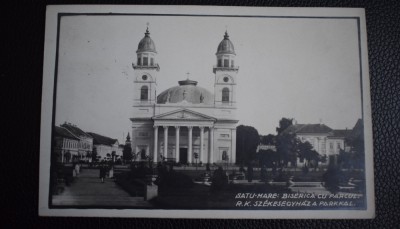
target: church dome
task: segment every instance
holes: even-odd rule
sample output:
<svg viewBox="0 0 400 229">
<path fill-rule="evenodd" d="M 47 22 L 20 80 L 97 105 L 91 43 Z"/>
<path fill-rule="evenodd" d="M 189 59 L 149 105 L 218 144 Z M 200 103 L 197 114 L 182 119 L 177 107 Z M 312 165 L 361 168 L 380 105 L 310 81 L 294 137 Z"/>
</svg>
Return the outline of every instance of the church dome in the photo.
<svg viewBox="0 0 400 229">
<path fill-rule="evenodd" d="M 157 103 L 160 104 L 173 103 L 177 103 L 186 102 L 194 104 L 213 104 L 214 101 L 213 94 L 207 90 L 201 87 L 197 86 L 197 81 L 186 79 L 188 80 L 178 81 L 179 85 L 168 89 L 164 91 L 157 96 Z"/>
<path fill-rule="evenodd" d="M 229 36 L 227 32 L 225 32 L 224 39 L 222 40 L 218 46 L 217 52 L 216 54 L 235 54 L 233 43 L 229 40 Z"/>
<path fill-rule="evenodd" d="M 139 42 L 137 51 L 136 51 L 137 53 L 144 52 L 152 52 L 157 53 L 154 41 L 150 38 L 150 34 L 147 28 L 145 35 L 145 37 Z"/>
</svg>

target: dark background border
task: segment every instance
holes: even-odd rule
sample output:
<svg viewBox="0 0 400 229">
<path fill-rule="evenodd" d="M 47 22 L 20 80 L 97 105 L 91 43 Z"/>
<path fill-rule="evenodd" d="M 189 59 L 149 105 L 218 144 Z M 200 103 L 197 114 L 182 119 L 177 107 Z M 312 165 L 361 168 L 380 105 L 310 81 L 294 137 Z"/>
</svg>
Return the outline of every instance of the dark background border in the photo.
<svg viewBox="0 0 400 229">
<path fill-rule="evenodd" d="M 1 19 L 2 57 L 0 74 L 2 82 L 1 98 L 5 105 L 2 110 L 2 142 L 1 153 L 2 201 L 2 217 L 1 224 L 7 224 L 14 227 L 18 225 L 37 228 L 86 228 L 90 227 L 121 228 L 192 228 L 196 227 L 207 228 L 215 227 L 224 228 L 369 228 L 399 228 L 400 211 L 399 166 L 400 156 L 400 1 L 393 0 L 381 1 L 342 0 L 336 1 L 297 0 L 267 1 L 173 1 L 148 0 L 132 1 L 71 0 L 25 1 L 14 1 L 11 6 L 2 3 Z M 45 16 L 46 4 L 72 4 L 159 4 L 182 5 L 214 5 L 302 7 L 359 7 L 366 8 L 367 32 L 371 89 L 374 148 L 376 207 L 376 218 L 369 220 L 231 220 L 167 219 L 133 219 L 38 217 L 39 162 L 40 140 L 40 122 Z"/>
</svg>

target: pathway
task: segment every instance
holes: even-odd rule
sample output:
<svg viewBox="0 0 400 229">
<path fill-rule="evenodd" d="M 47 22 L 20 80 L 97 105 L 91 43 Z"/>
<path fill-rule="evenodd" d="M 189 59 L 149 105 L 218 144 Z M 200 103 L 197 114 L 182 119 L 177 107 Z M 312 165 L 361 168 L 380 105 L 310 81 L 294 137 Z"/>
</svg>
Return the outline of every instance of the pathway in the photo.
<svg viewBox="0 0 400 229">
<path fill-rule="evenodd" d="M 111 207 L 120 208 L 142 207 L 147 208 L 152 206 L 149 202 L 145 201 L 143 197 L 133 197 L 131 196 L 117 185 L 112 179 L 106 178 L 104 183 L 102 183 L 99 177 L 99 169 L 83 169 L 79 175 L 69 187 L 66 186 L 63 192 L 59 195 L 53 195 L 52 204 L 56 206 L 102 207 L 111 208 Z"/>
</svg>

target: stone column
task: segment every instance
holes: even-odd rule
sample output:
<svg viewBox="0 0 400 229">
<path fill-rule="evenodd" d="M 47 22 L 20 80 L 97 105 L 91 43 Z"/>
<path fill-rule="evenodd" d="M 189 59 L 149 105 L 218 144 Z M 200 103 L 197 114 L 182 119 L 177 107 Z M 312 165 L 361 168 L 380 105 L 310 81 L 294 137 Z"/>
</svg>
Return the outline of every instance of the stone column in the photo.
<svg viewBox="0 0 400 229">
<path fill-rule="evenodd" d="M 164 130 L 164 156 L 163 154 L 164 158 L 167 158 L 168 154 L 167 156 L 168 148 L 168 126 L 163 126 Z"/>
<path fill-rule="evenodd" d="M 209 152 L 208 163 L 212 164 L 213 163 L 214 151 L 214 127 L 210 127 L 209 130 L 209 149 L 210 147 Z"/>
<path fill-rule="evenodd" d="M 153 126 L 154 130 L 154 146 L 153 157 L 153 161 L 155 164 L 158 160 L 158 151 L 157 153 L 158 149 L 158 126 Z"/>
<path fill-rule="evenodd" d="M 206 158 L 204 154 L 205 154 L 203 149 L 204 141 L 204 127 L 200 126 L 199 129 L 200 127 L 200 160 L 203 164 L 204 163 L 206 162 Z"/>
<path fill-rule="evenodd" d="M 179 140 L 180 134 L 180 126 L 175 126 L 176 134 L 176 147 L 175 145 L 176 150 L 175 154 L 176 162 L 178 163 L 180 158 L 178 157 L 180 156 L 179 153 L 179 149 L 180 151 L 179 147 L 180 143 L 179 142 L 180 138 Z"/>
<path fill-rule="evenodd" d="M 233 128 L 231 133 L 232 144 L 231 148 L 232 150 L 232 154 L 230 162 L 234 164 L 235 162 L 236 164 L 236 127 L 234 130 Z"/>
<path fill-rule="evenodd" d="M 61 163 L 64 164 L 64 151 L 66 139 L 64 137 L 63 140 L 61 152 L 61 158 L 62 156 L 61 160 Z"/>
<path fill-rule="evenodd" d="M 188 162 L 191 163 L 192 163 L 192 128 L 193 128 L 192 126 L 188 126 Z"/>
</svg>

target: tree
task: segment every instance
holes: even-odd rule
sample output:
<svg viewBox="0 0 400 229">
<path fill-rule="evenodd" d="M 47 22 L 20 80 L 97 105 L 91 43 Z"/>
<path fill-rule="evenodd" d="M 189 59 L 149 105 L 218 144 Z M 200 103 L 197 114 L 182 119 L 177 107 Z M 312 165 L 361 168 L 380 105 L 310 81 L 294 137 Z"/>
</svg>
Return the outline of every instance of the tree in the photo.
<svg viewBox="0 0 400 229">
<path fill-rule="evenodd" d="M 292 125 L 293 119 L 286 118 L 282 118 L 279 122 L 279 127 L 276 128 L 277 134 L 276 139 L 276 143 L 277 151 L 281 156 L 286 166 L 288 162 L 291 162 L 291 164 L 296 164 L 297 156 L 297 148 L 298 140 L 295 135 L 296 134 L 290 133 L 284 133 L 284 132 L 288 127 Z"/>
<path fill-rule="evenodd" d="M 297 144 L 298 153 L 299 153 L 298 157 L 301 158 L 305 159 L 308 164 L 310 165 L 311 164 L 315 169 L 318 164 L 320 156 L 317 151 L 314 150 L 312 145 L 308 142 L 303 142 L 299 141 Z"/>
<path fill-rule="evenodd" d="M 276 136 L 271 134 L 267 134 L 269 135 L 261 136 L 261 143 L 265 145 L 275 145 L 276 141 Z"/>
<path fill-rule="evenodd" d="M 126 144 L 124 145 L 123 154 L 123 158 L 124 162 L 131 161 L 132 159 L 132 149 L 130 144 Z"/>
<path fill-rule="evenodd" d="M 93 150 L 91 155 L 92 159 L 92 162 L 96 162 L 97 160 L 97 148 L 95 147 L 93 147 Z"/>
<path fill-rule="evenodd" d="M 351 149 L 352 155 L 351 162 L 354 168 L 363 169 L 364 169 L 365 165 L 365 158 L 364 141 L 363 137 L 359 137 L 355 139 L 352 139 L 351 144 L 352 145 Z"/>
<path fill-rule="evenodd" d="M 305 142 L 299 142 L 297 146 L 299 155 L 298 154 L 299 158 L 303 158 L 304 159 L 308 162 L 311 160 L 312 156 L 313 147 L 312 146 L 308 141 Z"/>
<path fill-rule="evenodd" d="M 280 162 L 280 158 L 279 153 L 270 149 L 266 150 L 260 150 L 258 154 L 259 166 L 262 167 L 272 168 Z"/>
<path fill-rule="evenodd" d="M 293 119 L 286 118 L 282 118 L 279 122 L 279 127 L 276 128 L 276 129 L 278 135 L 282 134 L 283 131 L 293 124 Z"/>
<path fill-rule="evenodd" d="M 112 162 L 115 162 L 116 152 L 114 151 L 113 150 L 111 154 L 112 158 Z"/>
<path fill-rule="evenodd" d="M 297 158 L 297 148 L 298 140 L 294 134 L 285 133 L 277 136 L 277 141 L 276 145 L 277 151 L 281 156 L 282 159 L 284 163 L 285 166 L 289 161 L 292 165 L 296 164 Z"/>
<path fill-rule="evenodd" d="M 237 158 L 237 162 L 240 163 L 246 163 L 246 164 L 253 160 L 254 160 L 257 148 L 260 142 L 260 139 L 258 131 L 253 127 L 251 126 L 247 126 L 241 125 L 237 127 L 237 139 L 236 144 Z"/>
<path fill-rule="evenodd" d="M 345 150 L 340 150 L 339 153 L 338 158 L 338 162 L 342 169 L 343 168 L 351 168 L 352 164 L 352 154 L 349 152 L 343 151 Z"/>
</svg>

